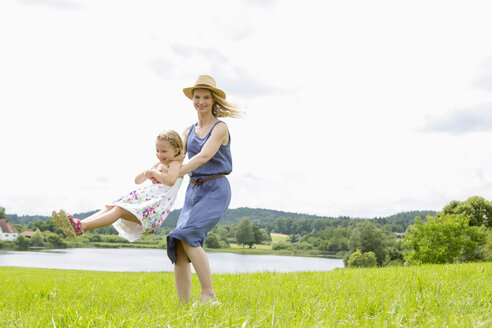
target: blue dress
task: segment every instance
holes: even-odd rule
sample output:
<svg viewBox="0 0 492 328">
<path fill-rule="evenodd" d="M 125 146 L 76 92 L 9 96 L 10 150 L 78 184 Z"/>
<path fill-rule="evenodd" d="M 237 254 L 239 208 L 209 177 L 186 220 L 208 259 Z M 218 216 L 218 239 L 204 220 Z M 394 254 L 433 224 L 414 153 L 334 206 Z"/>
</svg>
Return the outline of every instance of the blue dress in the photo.
<svg viewBox="0 0 492 328">
<path fill-rule="evenodd" d="M 184 205 L 181 211 L 176 228 L 176 229 L 167 236 L 167 253 L 172 263 L 176 263 L 176 241 L 180 240 L 194 247 L 203 247 L 207 234 L 217 223 L 223 215 L 228 207 L 231 199 L 231 190 L 229 182 L 226 177 L 221 177 L 203 182 L 201 185 L 196 185 L 190 182 L 187 188 Z M 228 175 L 232 170 L 232 159 L 230 147 L 231 140 L 229 134 L 229 141 L 227 145 L 222 145 L 214 156 L 209 161 L 188 174 L 192 180 L 220 175 Z M 207 141 L 216 125 L 223 122 L 218 120 L 212 127 L 208 133 L 204 138 L 197 137 L 195 133 L 195 123 L 190 129 L 187 140 L 187 146 L 188 158 L 191 158 L 200 152 L 203 146 Z"/>
</svg>

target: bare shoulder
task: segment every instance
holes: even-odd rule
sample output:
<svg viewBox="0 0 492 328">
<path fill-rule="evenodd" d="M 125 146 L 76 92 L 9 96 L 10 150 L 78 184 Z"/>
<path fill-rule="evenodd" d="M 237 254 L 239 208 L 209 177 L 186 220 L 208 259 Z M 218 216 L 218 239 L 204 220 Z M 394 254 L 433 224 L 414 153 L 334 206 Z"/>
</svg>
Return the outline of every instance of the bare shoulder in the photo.
<svg viewBox="0 0 492 328">
<path fill-rule="evenodd" d="M 211 136 L 213 138 L 220 141 L 221 144 L 224 145 L 228 144 L 229 137 L 229 133 L 227 125 L 225 122 L 221 121 L 221 123 L 217 124 L 213 130 Z"/>
<path fill-rule="evenodd" d="M 184 131 L 181 136 L 182 142 L 183 140 L 183 146 L 186 154 L 186 147 L 188 136 L 190 132 L 191 127 L 187 127 Z"/>
<path fill-rule="evenodd" d="M 220 123 L 215 126 L 212 132 L 212 133 L 216 133 L 220 135 L 223 134 L 228 134 L 228 128 L 226 123 L 222 121 L 220 121 Z"/>
</svg>

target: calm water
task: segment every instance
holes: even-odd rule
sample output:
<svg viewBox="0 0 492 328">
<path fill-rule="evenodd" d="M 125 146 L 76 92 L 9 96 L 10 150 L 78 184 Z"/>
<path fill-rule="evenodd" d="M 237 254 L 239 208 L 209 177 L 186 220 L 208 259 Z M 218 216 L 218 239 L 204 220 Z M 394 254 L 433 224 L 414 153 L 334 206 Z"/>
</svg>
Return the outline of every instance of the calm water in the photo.
<svg viewBox="0 0 492 328">
<path fill-rule="evenodd" d="M 101 249 L 79 248 L 77 249 L 66 249 L 37 251 L 33 252 L 5 251 L 0 251 L 0 266 L 7 266 L 85 270 L 106 271 L 129 271 L 138 272 L 143 271 L 147 272 L 158 271 L 173 271 L 173 266 L 167 256 L 166 250 L 148 249 Z M 271 271 L 280 272 L 311 271 L 327 271 L 337 268 L 343 268 L 343 261 L 338 259 L 267 255 L 241 255 L 229 253 L 207 253 L 213 273 L 237 273 Z"/>
</svg>

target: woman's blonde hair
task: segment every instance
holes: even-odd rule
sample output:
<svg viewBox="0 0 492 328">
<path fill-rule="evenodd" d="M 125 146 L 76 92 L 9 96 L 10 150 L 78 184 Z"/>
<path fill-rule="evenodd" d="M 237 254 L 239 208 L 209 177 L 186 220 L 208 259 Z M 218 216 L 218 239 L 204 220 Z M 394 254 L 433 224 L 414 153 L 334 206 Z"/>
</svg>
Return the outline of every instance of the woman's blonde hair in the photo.
<svg viewBox="0 0 492 328">
<path fill-rule="evenodd" d="M 211 95 L 215 102 L 212 106 L 212 113 L 216 118 L 223 117 L 239 118 L 243 115 L 243 111 L 239 110 L 240 106 L 227 101 L 212 90 L 206 88 L 204 89 L 210 91 Z M 201 88 L 196 88 L 192 91 L 194 95 L 194 90 Z"/>
<path fill-rule="evenodd" d="M 172 130 L 165 130 L 160 133 L 157 137 L 158 142 L 159 141 L 168 141 L 171 145 L 172 147 L 180 149 L 179 150 L 179 152 L 178 152 L 173 160 L 180 160 L 184 159 L 184 151 L 183 144 L 182 140 L 180 136 L 176 131 Z"/>
</svg>

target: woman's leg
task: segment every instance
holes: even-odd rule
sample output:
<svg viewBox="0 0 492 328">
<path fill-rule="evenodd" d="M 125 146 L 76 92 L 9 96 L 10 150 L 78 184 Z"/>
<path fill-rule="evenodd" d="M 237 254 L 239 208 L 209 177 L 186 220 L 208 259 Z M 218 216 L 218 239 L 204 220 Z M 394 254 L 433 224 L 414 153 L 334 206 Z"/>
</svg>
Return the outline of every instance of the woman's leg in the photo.
<svg viewBox="0 0 492 328">
<path fill-rule="evenodd" d="M 110 210 L 105 212 L 97 217 L 92 219 L 88 221 L 81 221 L 81 227 L 83 231 L 91 230 L 110 225 L 115 222 L 120 218 L 141 224 L 140 222 L 132 213 L 117 206 L 115 206 Z"/>
<path fill-rule="evenodd" d="M 182 242 L 185 251 L 188 257 L 192 263 L 201 285 L 202 289 L 200 299 L 201 302 L 206 302 L 215 298 L 215 296 L 208 257 L 202 247 L 195 247 L 185 243 L 186 242 Z"/>
<path fill-rule="evenodd" d="M 176 261 L 174 265 L 174 271 L 175 281 L 178 297 L 181 302 L 186 302 L 190 300 L 191 294 L 191 286 L 192 278 L 191 269 L 188 256 L 186 254 L 181 241 L 177 239 L 176 246 Z"/>
</svg>

